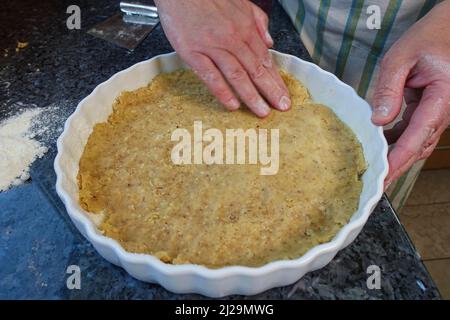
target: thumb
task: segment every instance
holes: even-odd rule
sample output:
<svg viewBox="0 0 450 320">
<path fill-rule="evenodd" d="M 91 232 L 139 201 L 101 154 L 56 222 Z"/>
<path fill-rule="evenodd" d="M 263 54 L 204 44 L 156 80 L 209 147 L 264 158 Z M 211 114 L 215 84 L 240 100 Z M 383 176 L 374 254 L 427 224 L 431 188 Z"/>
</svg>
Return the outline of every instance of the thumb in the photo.
<svg viewBox="0 0 450 320">
<path fill-rule="evenodd" d="M 265 12 L 260 8 L 257 5 L 250 3 L 252 7 L 253 14 L 259 34 L 261 38 L 264 42 L 267 47 L 270 48 L 272 47 L 274 43 L 272 38 L 269 32 L 268 25 L 269 21 L 267 16 Z"/>
<path fill-rule="evenodd" d="M 373 109 L 372 122 L 377 125 L 385 125 L 391 122 L 396 118 L 400 111 L 402 106 L 403 96 L 406 80 L 409 74 L 410 68 L 401 57 L 395 54 L 387 54 L 380 65 L 380 69 L 372 101 Z"/>
</svg>

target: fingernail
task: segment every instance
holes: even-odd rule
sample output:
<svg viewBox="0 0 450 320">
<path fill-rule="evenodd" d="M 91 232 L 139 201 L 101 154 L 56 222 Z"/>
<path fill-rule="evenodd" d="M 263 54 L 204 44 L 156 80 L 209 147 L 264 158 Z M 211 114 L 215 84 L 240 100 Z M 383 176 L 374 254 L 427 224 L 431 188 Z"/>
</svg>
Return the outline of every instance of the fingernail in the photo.
<svg viewBox="0 0 450 320">
<path fill-rule="evenodd" d="M 230 109 L 234 111 L 235 110 L 239 109 L 240 105 L 239 99 L 238 101 L 236 98 L 232 98 L 232 99 L 228 101 L 227 105 Z"/>
<path fill-rule="evenodd" d="M 291 104 L 291 100 L 286 96 L 282 96 L 280 100 L 278 105 L 279 109 L 284 111 L 289 109 Z"/>
<path fill-rule="evenodd" d="M 272 46 L 274 42 L 269 32 L 267 31 L 266 30 L 265 37 L 267 42 L 271 43 L 271 47 Z"/>
<path fill-rule="evenodd" d="M 256 104 L 256 110 L 258 114 L 258 115 L 263 116 L 267 116 L 270 112 L 270 108 L 268 104 L 262 99 L 260 99 Z"/>
<path fill-rule="evenodd" d="M 389 110 L 390 110 L 388 106 L 384 105 L 380 105 L 380 106 L 375 107 L 373 111 L 373 116 L 377 118 L 386 118 L 389 114 Z"/>
<path fill-rule="evenodd" d="M 262 62 L 265 67 L 267 68 L 271 68 L 272 66 L 272 60 L 270 56 L 271 55 L 267 56 L 268 57 L 264 58 L 263 62 Z"/>
</svg>

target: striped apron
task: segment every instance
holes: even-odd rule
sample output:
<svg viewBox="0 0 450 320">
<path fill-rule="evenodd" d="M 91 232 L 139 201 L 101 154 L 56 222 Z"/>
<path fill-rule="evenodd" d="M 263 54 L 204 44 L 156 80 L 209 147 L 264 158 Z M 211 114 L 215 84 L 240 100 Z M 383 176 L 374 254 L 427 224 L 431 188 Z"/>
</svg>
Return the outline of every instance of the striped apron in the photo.
<svg viewBox="0 0 450 320">
<path fill-rule="evenodd" d="M 373 88 L 378 75 L 379 63 L 382 57 L 391 46 L 403 33 L 437 4 L 440 0 L 304 0 L 278 0 L 285 10 L 294 24 L 304 44 L 314 61 L 324 69 L 333 73 L 343 81 L 352 86 L 360 96 L 370 101 L 373 94 Z M 387 192 L 394 207 L 399 211 L 404 204 L 425 161 L 419 161 L 409 171 L 390 186 Z M 392 127 L 392 123 L 385 128 Z"/>
</svg>

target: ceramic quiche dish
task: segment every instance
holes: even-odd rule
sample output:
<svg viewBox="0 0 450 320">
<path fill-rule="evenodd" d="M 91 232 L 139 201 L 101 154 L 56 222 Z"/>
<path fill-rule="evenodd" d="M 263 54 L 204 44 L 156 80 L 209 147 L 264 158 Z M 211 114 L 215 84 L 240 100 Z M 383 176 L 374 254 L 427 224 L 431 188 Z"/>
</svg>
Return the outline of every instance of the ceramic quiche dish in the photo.
<svg viewBox="0 0 450 320">
<path fill-rule="evenodd" d="M 383 181 L 388 171 L 387 154 L 388 147 L 381 128 L 371 124 L 371 108 L 353 89 L 317 66 L 293 56 L 272 51 L 272 55 L 276 64 L 297 79 L 308 89 L 312 102 L 326 105 L 354 132 L 362 147 L 367 168 L 362 177 L 362 189 L 357 210 L 352 215 L 348 223 L 341 228 L 331 241 L 313 247 L 302 256 L 295 259 L 274 261 L 259 267 L 229 266 L 212 269 L 204 266 L 191 264 L 168 264 L 149 254 L 140 254 L 128 252 L 115 240 L 105 236 L 97 227 L 99 223 L 97 216 L 83 210 L 79 203 L 79 189 L 77 181 L 80 160 L 89 137 L 97 123 L 105 122 L 111 113 L 114 102 L 122 92 L 135 90 L 148 84 L 158 74 L 187 68 L 176 53 L 161 55 L 139 63 L 114 75 L 110 79 L 96 87 L 94 91 L 79 103 L 75 111 L 66 121 L 64 130 L 57 142 L 58 152 L 54 165 L 57 177 L 56 190 L 63 202 L 71 219 L 77 228 L 105 259 L 114 264 L 122 267 L 131 275 L 139 280 L 156 283 L 173 292 L 180 293 L 197 293 L 212 297 L 220 297 L 233 294 L 253 295 L 271 288 L 288 285 L 298 280 L 306 273 L 323 267 L 330 262 L 339 251 L 351 243 L 358 235 L 383 193 Z"/>
</svg>

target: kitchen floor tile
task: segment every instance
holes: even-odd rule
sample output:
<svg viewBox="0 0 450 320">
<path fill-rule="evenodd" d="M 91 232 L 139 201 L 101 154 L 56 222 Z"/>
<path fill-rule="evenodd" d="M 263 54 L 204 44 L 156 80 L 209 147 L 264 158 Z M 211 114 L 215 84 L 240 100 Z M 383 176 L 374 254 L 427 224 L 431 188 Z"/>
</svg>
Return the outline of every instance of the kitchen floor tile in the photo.
<svg viewBox="0 0 450 320">
<path fill-rule="evenodd" d="M 426 205 L 406 206 L 400 213 L 400 219 L 412 241 L 420 254 L 423 260 L 441 258 L 450 258 L 450 202 L 446 203 Z"/>
<path fill-rule="evenodd" d="M 424 261 L 424 263 L 431 275 L 442 296 L 443 299 L 450 300 L 450 259 L 440 259 L 438 260 L 434 260 Z"/>
<path fill-rule="evenodd" d="M 429 204 L 435 203 L 450 202 L 450 169 L 445 169 L 441 170 L 426 170 L 421 172 L 415 185 L 407 201 L 406 205 Z"/>
</svg>

